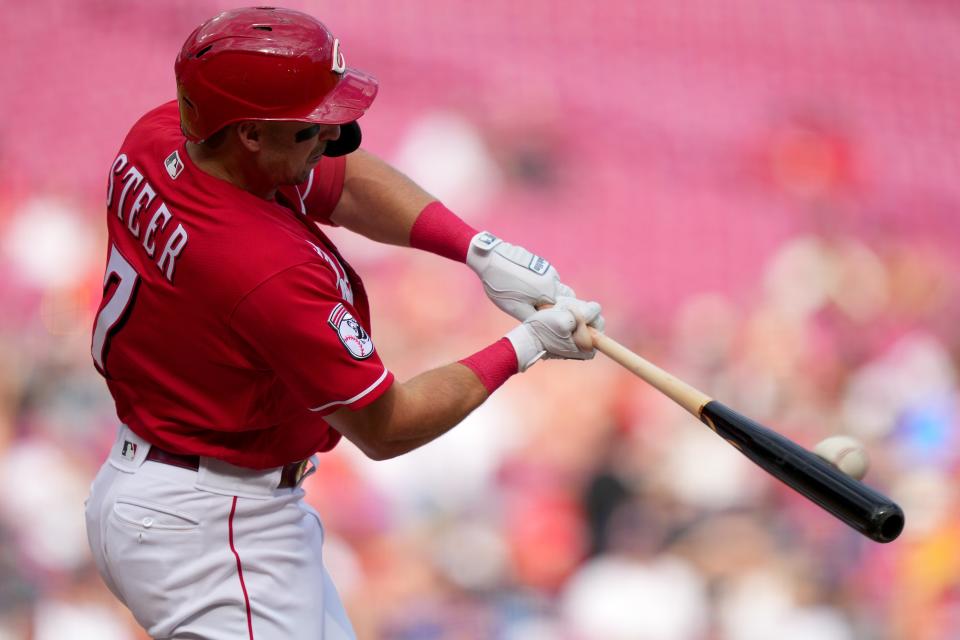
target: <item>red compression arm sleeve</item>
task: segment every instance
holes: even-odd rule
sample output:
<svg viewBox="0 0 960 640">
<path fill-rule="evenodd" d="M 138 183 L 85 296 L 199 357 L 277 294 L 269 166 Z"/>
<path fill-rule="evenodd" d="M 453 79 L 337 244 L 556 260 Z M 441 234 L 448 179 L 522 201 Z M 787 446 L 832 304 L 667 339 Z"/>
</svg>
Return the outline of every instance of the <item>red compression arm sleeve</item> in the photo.
<svg viewBox="0 0 960 640">
<path fill-rule="evenodd" d="M 459 262 L 465 262 L 471 240 L 478 232 L 437 200 L 426 206 L 419 214 L 411 229 L 409 242 L 411 247 L 434 253 Z"/>
<path fill-rule="evenodd" d="M 491 345 L 472 355 L 459 361 L 474 372 L 486 388 L 490 395 L 510 377 L 518 372 L 518 365 L 516 352 L 509 339 L 504 337 Z"/>
</svg>

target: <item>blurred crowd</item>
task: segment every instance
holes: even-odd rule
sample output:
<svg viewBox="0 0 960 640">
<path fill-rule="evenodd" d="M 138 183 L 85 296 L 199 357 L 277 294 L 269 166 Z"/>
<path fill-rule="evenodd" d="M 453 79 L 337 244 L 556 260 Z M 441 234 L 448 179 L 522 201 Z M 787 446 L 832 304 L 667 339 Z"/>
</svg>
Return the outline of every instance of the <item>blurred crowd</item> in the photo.
<svg viewBox="0 0 960 640">
<path fill-rule="evenodd" d="M 868 480 L 902 502 L 908 527 L 897 542 L 881 546 L 860 536 L 770 478 L 686 413 L 609 361 L 544 363 L 512 381 L 454 432 L 404 458 L 375 464 L 346 443 L 324 456 L 306 485 L 308 499 L 324 516 L 329 564 L 361 637 L 410 640 L 502 638 L 513 640 L 665 640 L 860 639 L 947 640 L 960 634 L 960 526 L 957 490 L 957 379 L 960 360 L 956 280 L 939 255 L 913 243 L 870 246 L 853 237 L 809 233 L 786 242 L 758 276 L 751 303 L 735 304 L 721 293 L 694 295 L 684 302 L 664 331 L 647 330 L 643 318 L 610 318 L 609 333 L 688 381 L 808 447 L 825 436 L 845 432 L 865 441 L 873 461 Z M 92 308 L 41 295 L 36 310 L 46 322 L 3 335 L 0 470 L 0 638 L 142 638 L 101 584 L 86 550 L 81 511 L 87 487 L 110 443 L 116 423 L 110 399 L 88 360 L 86 331 Z M 511 324 L 486 302 L 472 278 L 426 254 L 380 260 L 368 278 L 377 306 L 374 331 L 384 358 L 401 378 L 469 351 Z"/>
<path fill-rule="evenodd" d="M 380 75 L 384 91 L 364 124 L 368 144 L 443 197 L 473 223 L 546 255 L 581 295 L 604 303 L 609 335 L 733 408 L 809 447 L 830 434 L 850 434 L 865 442 L 872 462 L 866 481 L 900 501 L 908 518 L 902 537 L 886 546 L 870 542 L 765 474 L 684 411 L 602 356 L 589 363 L 546 362 L 511 380 L 460 426 L 434 443 L 399 459 L 373 463 L 345 442 L 324 457 L 304 488 L 325 521 L 327 563 L 362 640 L 951 640 L 960 637 L 960 381 L 959 121 L 943 101 L 960 97 L 954 70 L 960 59 L 960 12 L 951 2 L 742 0 L 683 12 L 672 2 L 610 2 L 613 18 L 583 4 L 563 13 L 538 0 L 520 11 L 507 1 L 387 4 L 375 10 L 370 0 L 348 4 L 330 22 L 352 38 L 347 60 Z M 101 182 L 128 119 L 172 95 L 172 56 L 190 27 L 217 10 L 217 2 L 93 3 L 89 17 L 54 0 L 21 14 L 20 51 L 36 45 L 22 31 L 56 18 L 63 37 L 42 53 L 62 66 L 89 50 L 112 61 L 117 47 L 144 72 L 126 101 L 112 88 L 91 98 L 77 86 L 79 143 L 42 119 L 63 105 L 31 110 L 11 99 L 0 106 L 0 404 L 0 640 L 125 640 L 145 637 L 101 583 L 86 547 L 82 502 L 117 428 L 112 402 L 89 357 L 89 333 L 100 292 L 104 241 Z M 469 270 L 434 256 L 372 244 L 335 229 L 332 237 L 364 276 L 373 303 L 373 336 L 386 364 L 402 379 L 473 352 L 513 326 L 485 298 Z M 592 73 L 611 84 L 611 94 L 593 95 L 568 61 L 602 61 Z M 33 135 L 57 136 L 49 172 L 21 146 Z M 478 66 L 474 53 L 496 36 L 507 56 Z M 6 86 L 21 86 L 31 71 L 7 68 L 0 75 Z M 615 82 L 633 72 L 643 77 L 617 94 Z M 90 83 L 89 76 L 63 76 L 52 84 Z M 421 35 L 415 52 L 400 47 L 411 33 Z M 167 25 L 144 40 L 146 22 Z"/>
</svg>

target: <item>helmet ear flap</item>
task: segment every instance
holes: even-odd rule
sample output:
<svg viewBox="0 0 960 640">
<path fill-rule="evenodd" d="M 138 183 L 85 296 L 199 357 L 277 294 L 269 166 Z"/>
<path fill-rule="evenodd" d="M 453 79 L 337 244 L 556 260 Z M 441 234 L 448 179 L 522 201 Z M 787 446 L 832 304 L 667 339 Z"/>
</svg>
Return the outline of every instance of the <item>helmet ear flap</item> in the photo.
<svg viewBox="0 0 960 640">
<path fill-rule="evenodd" d="M 340 125 L 340 135 L 338 139 L 327 143 L 323 155 L 329 157 L 339 157 L 351 153 L 359 148 L 362 138 L 361 130 L 357 121 L 353 121 L 345 124 Z"/>
</svg>

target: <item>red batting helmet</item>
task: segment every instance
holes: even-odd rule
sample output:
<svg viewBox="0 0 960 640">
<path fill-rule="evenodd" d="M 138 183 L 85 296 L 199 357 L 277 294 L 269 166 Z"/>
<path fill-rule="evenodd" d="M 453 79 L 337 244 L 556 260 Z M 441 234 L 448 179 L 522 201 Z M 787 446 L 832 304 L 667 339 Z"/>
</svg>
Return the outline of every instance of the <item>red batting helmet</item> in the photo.
<svg viewBox="0 0 960 640">
<path fill-rule="evenodd" d="M 356 121 L 369 107 L 377 94 L 378 84 L 375 77 L 345 66 L 339 42 L 322 23 L 307 14 L 282 8 L 252 7 L 226 11 L 202 24 L 188 37 L 175 63 L 181 124 L 184 135 L 193 142 L 202 141 L 228 124 L 243 120 L 290 120 L 324 124 L 346 124 Z"/>
</svg>

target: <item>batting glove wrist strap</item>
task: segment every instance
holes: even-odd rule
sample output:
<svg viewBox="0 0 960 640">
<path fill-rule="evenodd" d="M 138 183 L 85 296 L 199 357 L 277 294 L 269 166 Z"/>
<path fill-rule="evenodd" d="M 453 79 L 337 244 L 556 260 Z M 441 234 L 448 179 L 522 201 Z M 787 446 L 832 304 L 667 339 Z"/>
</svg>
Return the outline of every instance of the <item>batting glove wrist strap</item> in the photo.
<svg viewBox="0 0 960 640">
<path fill-rule="evenodd" d="M 518 368 L 518 372 L 524 372 L 546 354 L 541 343 L 527 325 L 521 324 L 506 334 L 505 338 L 510 342 L 516 353 Z"/>
<path fill-rule="evenodd" d="M 525 320 L 535 313 L 537 304 L 554 304 L 559 296 L 575 296 L 572 289 L 560 282 L 556 269 L 546 260 L 519 246 L 505 242 L 485 230 L 472 237 L 465 262 L 480 277 L 487 295 L 499 308 L 519 320 Z"/>
</svg>

